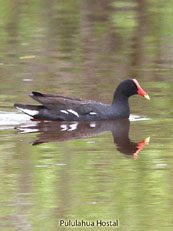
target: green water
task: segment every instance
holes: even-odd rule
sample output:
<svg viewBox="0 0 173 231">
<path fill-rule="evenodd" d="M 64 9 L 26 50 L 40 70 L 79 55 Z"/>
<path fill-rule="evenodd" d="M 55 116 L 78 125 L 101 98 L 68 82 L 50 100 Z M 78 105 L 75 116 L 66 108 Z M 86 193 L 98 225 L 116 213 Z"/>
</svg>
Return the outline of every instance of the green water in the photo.
<svg viewBox="0 0 173 231">
<path fill-rule="evenodd" d="M 173 149 L 172 145 L 173 131 L 172 107 L 173 103 L 173 84 L 172 80 L 173 70 L 173 33 L 172 29 L 173 5 L 171 1 L 154 0 L 148 1 L 79 0 L 9 1 L 1 0 L 0 29 L 0 147 L 0 230 L 7 231 L 28 231 L 97 230 L 142 231 L 146 230 L 159 231 L 171 231 L 173 226 L 173 182 Z M 146 118 L 142 120 L 135 120 L 126 125 L 114 124 L 61 124 L 38 124 L 23 118 L 12 106 L 16 102 L 33 104 L 33 100 L 27 96 L 32 91 L 50 92 L 100 101 L 104 103 L 111 103 L 113 93 L 117 84 L 125 78 L 136 78 L 151 97 L 150 102 L 139 96 L 135 96 L 130 99 L 131 113 Z M 60 226 L 59 219 L 69 221 L 81 220 L 88 221 L 119 221 L 119 227 L 68 227 Z M 150 143 L 143 142 L 150 136 Z M 134 156 L 135 151 L 138 155 Z"/>
</svg>

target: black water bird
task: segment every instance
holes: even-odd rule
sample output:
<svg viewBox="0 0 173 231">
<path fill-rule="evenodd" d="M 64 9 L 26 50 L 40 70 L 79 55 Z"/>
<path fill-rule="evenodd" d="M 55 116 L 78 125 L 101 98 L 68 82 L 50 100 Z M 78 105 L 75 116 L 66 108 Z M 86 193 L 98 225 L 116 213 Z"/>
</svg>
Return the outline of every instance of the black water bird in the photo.
<svg viewBox="0 0 173 231">
<path fill-rule="evenodd" d="M 79 99 L 56 94 L 45 94 L 37 92 L 33 92 L 30 95 L 32 98 L 43 105 L 35 105 L 13 104 L 16 108 L 32 117 L 34 119 L 42 120 L 61 121 L 86 121 L 109 120 L 113 120 L 117 119 L 128 118 L 130 114 L 130 110 L 129 105 L 128 98 L 133 95 L 138 94 L 144 97 L 149 100 L 150 99 L 148 95 L 141 87 L 136 79 L 128 79 L 121 82 L 116 89 L 114 94 L 112 104 L 104 104 L 96 101 Z"/>
</svg>

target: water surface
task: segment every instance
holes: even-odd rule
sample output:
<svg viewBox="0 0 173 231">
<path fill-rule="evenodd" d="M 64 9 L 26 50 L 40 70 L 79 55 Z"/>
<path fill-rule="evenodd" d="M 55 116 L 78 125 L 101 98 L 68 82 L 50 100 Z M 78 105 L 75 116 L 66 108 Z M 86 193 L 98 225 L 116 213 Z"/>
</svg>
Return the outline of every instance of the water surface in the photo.
<svg viewBox="0 0 173 231">
<path fill-rule="evenodd" d="M 0 130 L 0 170 L 1 174 L 0 189 L 0 227 L 3 231 L 44 230 L 91 230 L 87 227 L 75 228 L 59 226 L 59 219 L 93 221 L 100 220 L 109 221 L 119 219 L 119 225 L 116 229 L 122 231 L 126 230 L 141 231 L 146 230 L 167 231 L 172 230 L 173 222 L 172 216 L 173 210 L 172 188 L 173 164 L 172 154 L 173 126 L 172 113 L 173 95 L 172 91 L 173 87 L 172 77 L 173 73 L 173 39 L 172 24 L 173 2 L 153 1 L 147 2 L 143 0 L 139 1 L 98 0 L 90 1 L 86 0 L 54 1 L 7 1 L 1 0 L 2 11 L 0 17 Z M 110 103 L 117 84 L 127 78 L 136 78 L 151 97 L 150 102 L 139 96 L 131 97 L 130 101 L 132 117 L 127 121 L 76 123 L 43 123 L 31 121 L 29 117 L 19 113 L 12 105 L 16 102 L 33 104 L 33 100 L 27 95 L 32 91 L 37 91 L 64 94 L 70 96 L 96 100 L 105 103 Z M 94 227 L 93 230 L 116 230 L 110 227 Z"/>
</svg>

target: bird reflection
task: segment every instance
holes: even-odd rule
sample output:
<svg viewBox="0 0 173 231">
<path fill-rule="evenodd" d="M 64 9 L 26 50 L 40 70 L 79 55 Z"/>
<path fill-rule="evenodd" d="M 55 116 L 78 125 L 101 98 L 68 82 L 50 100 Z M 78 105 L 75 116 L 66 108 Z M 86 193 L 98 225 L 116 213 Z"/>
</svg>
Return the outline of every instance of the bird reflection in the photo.
<svg viewBox="0 0 173 231">
<path fill-rule="evenodd" d="M 31 124 L 27 126 L 20 126 L 16 128 L 22 133 L 31 133 L 40 132 L 36 139 L 33 143 L 33 145 L 37 145 L 42 143 L 55 142 L 59 142 L 76 139 L 87 138 L 95 137 L 102 133 L 110 131 L 112 133 L 114 142 L 116 144 L 117 150 L 121 153 L 128 155 L 132 155 L 136 159 L 139 153 L 149 141 L 149 137 L 137 143 L 131 141 L 129 137 L 130 123 L 129 119 L 121 119 L 123 120 L 109 121 L 97 121 L 93 122 L 89 121 L 81 122 L 38 122 L 35 124 Z"/>
</svg>

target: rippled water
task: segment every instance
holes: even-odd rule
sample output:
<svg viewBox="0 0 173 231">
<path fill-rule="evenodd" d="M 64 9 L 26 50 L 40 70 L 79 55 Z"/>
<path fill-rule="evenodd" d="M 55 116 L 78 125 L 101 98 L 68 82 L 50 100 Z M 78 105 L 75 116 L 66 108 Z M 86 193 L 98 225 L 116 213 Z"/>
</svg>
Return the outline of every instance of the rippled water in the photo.
<svg viewBox="0 0 173 231">
<path fill-rule="evenodd" d="M 173 100 L 173 84 L 172 80 L 173 70 L 173 42 L 172 27 L 173 3 L 160 1 L 129 1 L 107 0 L 77 1 L 49 1 L 24 2 L 18 1 L 1 1 L 2 13 L 1 11 L 0 70 L 0 170 L 1 174 L 0 189 L 0 230 L 6 231 L 25 230 L 72 230 L 71 227 L 60 226 L 59 220 L 73 221 L 94 221 L 95 227 L 78 227 L 73 229 L 88 230 L 115 230 L 115 227 L 97 226 L 95 221 L 119 221 L 116 229 L 122 231 L 126 230 L 141 231 L 146 230 L 167 231 L 172 230 L 173 224 L 172 214 L 173 210 L 172 200 L 173 150 L 172 146 L 173 134 L 172 104 Z M 33 104 L 33 100 L 27 96 L 31 91 L 52 92 L 70 96 L 96 100 L 105 103 L 111 102 L 113 93 L 118 83 L 124 79 L 133 77 L 137 79 L 150 96 L 152 100 L 148 101 L 138 95 L 130 98 L 131 114 L 130 120 L 86 122 L 45 122 L 31 121 L 29 116 L 20 113 L 12 106 L 15 102 Z"/>
</svg>

